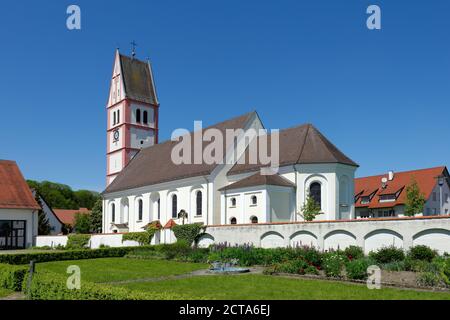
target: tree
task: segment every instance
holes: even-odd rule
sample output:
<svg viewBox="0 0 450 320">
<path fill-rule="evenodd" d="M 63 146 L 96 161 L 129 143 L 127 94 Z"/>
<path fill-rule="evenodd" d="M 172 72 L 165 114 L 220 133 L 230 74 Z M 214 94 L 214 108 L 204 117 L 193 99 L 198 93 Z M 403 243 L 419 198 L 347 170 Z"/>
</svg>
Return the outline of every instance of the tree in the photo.
<svg viewBox="0 0 450 320">
<path fill-rule="evenodd" d="M 302 214 L 301 214 L 305 221 L 313 221 L 316 217 L 316 216 L 320 214 L 321 208 L 313 198 L 308 194 L 306 200 L 304 204 L 301 208 Z"/>
<path fill-rule="evenodd" d="M 421 193 L 420 189 L 414 177 L 412 177 L 409 185 L 407 186 L 406 191 L 405 214 L 407 216 L 414 216 L 415 214 L 422 213 L 426 201 L 425 197 L 423 193 Z"/>
<path fill-rule="evenodd" d="M 102 226 L 102 200 L 100 199 L 96 201 L 94 207 L 93 205 L 92 211 L 89 217 L 90 219 L 90 227 L 92 232 L 97 233 L 97 232 L 101 232 Z"/>
<path fill-rule="evenodd" d="M 184 224 L 185 219 L 189 218 L 188 217 L 188 213 L 183 209 L 182 208 L 178 214 L 178 218 L 180 219 L 181 217 L 182 221 L 183 226 Z"/>
<path fill-rule="evenodd" d="M 75 214 L 75 218 L 74 227 L 76 233 L 85 234 L 90 233 L 91 229 L 90 219 L 89 214 L 79 212 Z"/>
<path fill-rule="evenodd" d="M 38 212 L 38 235 L 49 235 L 51 230 L 51 226 L 50 225 L 49 220 L 42 209 L 41 208 Z M 40 207 L 43 208 L 43 204 L 39 195 L 36 191 L 35 194 L 35 198 Z"/>
</svg>

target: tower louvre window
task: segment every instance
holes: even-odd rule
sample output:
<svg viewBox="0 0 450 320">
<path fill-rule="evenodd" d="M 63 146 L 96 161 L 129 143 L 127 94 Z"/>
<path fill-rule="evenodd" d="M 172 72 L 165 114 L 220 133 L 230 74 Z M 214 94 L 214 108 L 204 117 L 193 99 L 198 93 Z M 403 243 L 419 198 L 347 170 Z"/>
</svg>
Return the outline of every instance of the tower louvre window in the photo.
<svg viewBox="0 0 450 320">
<path fill-rule="evenodd" d="M 143 122 L 144 124 L 148 124 L 148 113 L 147 111 L 143 111 Z"/>
<path fill-rule="evenodd" d="M 117 123 L 120 123 L 120 110 L 117 110 Z"/>
<path fill-rule="evenodd" d="M 116 123 L 116 112 L 113 112 L 113 125 L 117 124 Z"/>
<path fill-rule="evenodd" d="M 141 111 L 142 110 L 138 109 L 136 111 L 136 122 L 140 123 L 141 121 Z"/>
</svg>

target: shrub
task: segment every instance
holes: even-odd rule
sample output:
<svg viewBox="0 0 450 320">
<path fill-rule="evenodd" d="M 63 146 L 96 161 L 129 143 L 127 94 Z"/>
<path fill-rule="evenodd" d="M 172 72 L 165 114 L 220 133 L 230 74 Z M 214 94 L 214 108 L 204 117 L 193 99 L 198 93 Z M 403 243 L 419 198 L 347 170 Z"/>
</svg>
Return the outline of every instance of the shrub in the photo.
<svg viewBox="0 0 450 320">
<path fill-rule="evenodd" d="M 282 263 L 281 263 L 274 265 L 275 267 L 274 271 L 278 273 L 283 273 L 300 274 L 304 274 L 307 272 L 305 271 L 308 267 L 308 265 L 304 260 L 298 259 L 297 260 L 293 260 Z"/>
<path fill-rule="evenodd" d="M 405 260 L 403 261 L 397 261 L 384 264 L 380 264 L 380 268 L 384 270 L 391 271 L 410 271 L 411 269 L 411 264 Z"/>
<path fill-rule="evenodd" d="M 315 267 L 311 265 L 309 265 L 309 266 L 305 268 L 305 273 L 308 274 L 318 275 L 319 273 L 318 269 Z"/>
<path fill-rule="evenodd" d="M 437 274 L 433 272 L 424 272 L 419 275 L 417 279 L 417 283 L 422 286 L 428 286 L 435 287 L 440 285 L 442 281 L 438 274 Z"/>
<path fill-rule="evenodd" d="M 177 241 L 184 241 L 191 245 L 198 240 L 199 236 L 204 232 L 205 228 L 202 223 L 193 223 L 195 224 L 176 225 L 172 227 L 172 231 L 173 231 L 175 236 L 177 239 Z"/>
<path fill-rule="evenodd" d="M 87 248 L 89 241 L 91 236 L 87 234 L 72 234 L 68 236 L 67 244 L 66 245 L 66 249 L 72 250 L 75 249 L 82 249 Z"/>
<path fill-rule="evenodd" d="M 345 255 L 341 252 L 337 251 L 333 252 L 329 252 L 325 254 L 324 255 L 322 265 L 326 275 L 329 277 L 341 277 L 344 266 L 345 263 L 347 259 Z"/>
<path fill-rule="evenodd" d="M 22 283 L 27 272 L 27 266 L 20 266 L 4 264 L 0 264 L 0 287 L 3 288 L 16 291 L 21 291 L 22 287 Z"/>
<path fill-rule="evenodd" d="M 429 247 L 428 247 L 424 245 L 418 245 L 420 246 L 415 246 L 410 249 L 407 255 L 410 259 L 414 260 L 418 260 L 430 262 L 437 256 L 437 252 Z"/>
<path fill-rule="evenodd" d="M 0 254 L 0 263 L 4 263 L 18 265 L 23 265 L 28 264 L 32 259 L 37 263 L 42 262 L 55 261 L 88 259 L 112 257 L 122 257 L 137 247 L 117 247 L 115 248 L 108 248 L 87 250 L 83 249 L 79 250 L 50 251 L 46 252 L 32 252 L 28 253 L 6 254 Z"/>
<path fill-rule="evenodd" d="M 399 248 L 392 246 L 388 247 L 384 247 L 375 252 L 370 252 L 369 256 L 374 259 L 377 263 L 382 264 L 398 261 L 401 261 L 405 259 L 405 255 L 403 250 Z"/>
<path fill-rule="evenodd" d="M 347 278 L 355 280 L 362 280 L 367 279 L 367 268 L 371 265 L 369 260 L 364 258 L 360 259 L 355 259 L 350 261 L 346 263 L 346 274 Z"/>
<path fill-rule="evenodd" d="M 152 233 L 145 231 L 143 232 L 132 232 L 123 234 L 122 238 L 122 242 L 127 241 L 135 241 L 139 243 L 141 245 L 149 245 L 152 239 L 153 235 Z"/>
<path fill-rule="evenodd" d="M 364 258 L 364 252 L 362 248 L 357 246 L 350 246 L 346 248 L 345 247 L 344 253 L 350 261 L 351 260 L 356 259 L 360 259 Z"/>
<path fill-rule="evenodd" d="M 436 269 L 436 272 L 445 284 L 446 286 L 450 287 L 450 258 L 448 257 L 437 257 L 433 259 L 432 264 Z"/>
<path fill-rule="evenodd" d="M 117 287 L 83 281 L 80 289 L 71 290 L 67 288 L 66 281 L 66 277 L 52 272 L 40 272 L 34 274 L 30 287 L 25 289 L 26 293 L 30 299 L 35 300 L 169 300 L 196 299 L 196 298 L 174 293 L 162 292 L 144 292 Z"/>
</svg>

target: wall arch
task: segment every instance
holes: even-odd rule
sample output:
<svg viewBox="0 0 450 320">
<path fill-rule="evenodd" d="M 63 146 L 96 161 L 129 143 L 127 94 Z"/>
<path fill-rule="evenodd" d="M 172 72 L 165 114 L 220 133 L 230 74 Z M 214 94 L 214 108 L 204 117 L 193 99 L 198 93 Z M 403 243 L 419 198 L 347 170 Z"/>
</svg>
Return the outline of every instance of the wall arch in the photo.
<svg viewBox="0 0 450 320">
<path fill-rule="evenodd" d="M 328 181 L 326 177 L 320 174 L 310 174 L 305 180 L 304 185 L 304 189 L 306 191 L 304 194 L 303 204 L 306 200 L 310 187 L 313 183 L 319 183 L 321 187 L 321 211 L 325 213 L 327 213 L 329 208 L 328 207 Z"/>
<path fill-rule="evenodd" d="M 431 247 L 439 252 L 439 254 L 443 254 L 445 252 L 449 252 L 447 243 L 450 243 L 450 230 L 434 228 L 435 229 L 428 229 L 421 231 L 417 233 L 413 236 L 413 246 L 423 245 Z"/>
<path fill-rule="evenodd" d="M 344 230 L 335 230 L 328 233 L 324 236 L 324 250 L 331 250 L 344 249 L 350 246 L 355 246 L 357 245 L 356 236 L 352 233 L 348 231 Z"/>
<path fill-rule="evenodd" d="M 368 233 L 364 238 L 364 250 L 366 254 L 371 251 L 375 251 L 383 247 L 392 246 L 399 248 L 403 248 L 403 236 L 397 232 L 389 229 L 379 229 Z"/>
<path fill-rule="evenodd" d="M 267 248 L 286 247 L 284 237 L 279 233 L 274 231 L 270 231 L 263 234 L 260 239 L 261 241 L 261 247 L 263 248 Z"/>
<path fill-rule="evenodd" d="M 205 235 L 202 235 L 198 242 L 198 246 L 202 248 L 206 248 L 213 244 L 215 240 L 215 238 L 211 235 L 207 233 L 203 234 Z"/>
<path fill-rule="evenodd" d="M 298 231 L 291 235 L 290 238 L 290 247 L 305 246 L 313 247 L 317 248 L 318 247 L 317 236 L 311 232 L 302 230 L 303 231 Z"/>
</svg>

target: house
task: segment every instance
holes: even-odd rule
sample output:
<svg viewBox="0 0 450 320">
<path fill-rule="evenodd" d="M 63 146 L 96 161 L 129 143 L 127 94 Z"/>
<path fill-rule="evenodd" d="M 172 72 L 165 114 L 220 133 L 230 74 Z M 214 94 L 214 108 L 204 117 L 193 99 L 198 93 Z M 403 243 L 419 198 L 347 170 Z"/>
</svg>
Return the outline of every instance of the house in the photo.
<svg viewBox="0 0 450 320">
<path fill-rule="evenodd" d="M 180 140 L 187 141 L 191 149 L 185 153 L 194 154 L 197 136 L 213 131 L 225 137 L 229 131 L 238 132 L 231 141 L 226 140 L 216 152 L 222 152 L 219 162 L 178 163 L 172 159 L 172 152 L 180 143 L 170 140 L 158 144 L 158 117 L 159 105 L 150 63 L 122 55 L 116 51 L 107 106 L 107 186 L 103 193 L 103 233 L 139 231 L 150 222 L 158 220 L 164 225 L 171 220 L 180 224 L 179 213 L 183 210 L 189 213 L 185 223 L 202 223 L 206 225 L 260 223 L 302 220 L 301 208 L 309 194 L 320 205 L 321 213 L 317 219 L 327 220 L 346 219 L 354 216 L 353 179 L 358 165 L 338 149 L 310 123 L 282 130 L 277 133 L 265 131 L 265 126 L 256 111 L 235 117 L 205 128 L 194 128 L 194 132 L 181 134 Z M 259 146 L 262 141 L 268 141 L 268 150 L 279 148 L 279 152 L 270 152 L 279 155 L 278 171 L 269 177 L 263 169 L 269 167 L 259 154 L 255 161 L 246 161 L 254 145 Z M 208 145 L 207 139 L 202 139 L 199 144 L 203 151 Z"/>
<path fill-rule="evenodd" d="M 404 216 L 406 199 L 406 189 L 413 179 L 417 182 L 419 188 L 426 200 L 424 208 L 423 215 L 429 216 L 434 215 L 448 215 L 450 211 L 450 203 L 449 172 L 445 166 L 395 173 L 391 171 L 386 174 L 359 178 L 355 179 L 355 204 L 356 218 L 375 218 L 393 216 Z"/>
<path fill-rule="evenodd" d="M 14 161 L 0 160 L 0 250 L 23 249 L 34 245 L 34 240 L 38 232 L 38 211 L 40 207 L 36 201 L 21 172 L 17 165 Z"/>
<path fill-rule="evenodd" d="M 60 219 L 56 214 L 53 209 L 49 206 L 45 199 L 40 195 L 39 194 L 37 199 L 47 220 L 48 220 L 50 227 L 50 235 L 57 235 L 63 232 L 64 222 L 60 220 Z M 33 195 L 36 199 L 36 190 L 32 190 L 33 194 Z"/>
<path fill-rule="evenodd" d="M 54 212 L 58 220 L 62 222 L 64 227 L 70 229 L 67 231 L 71 231 L 74 229 L 75 225 L 75 219 L 77 214 L 89 214 L 92 212 L 86 208 L 81 208 L 79 209 L 53 209 Z"/>
</svg>

